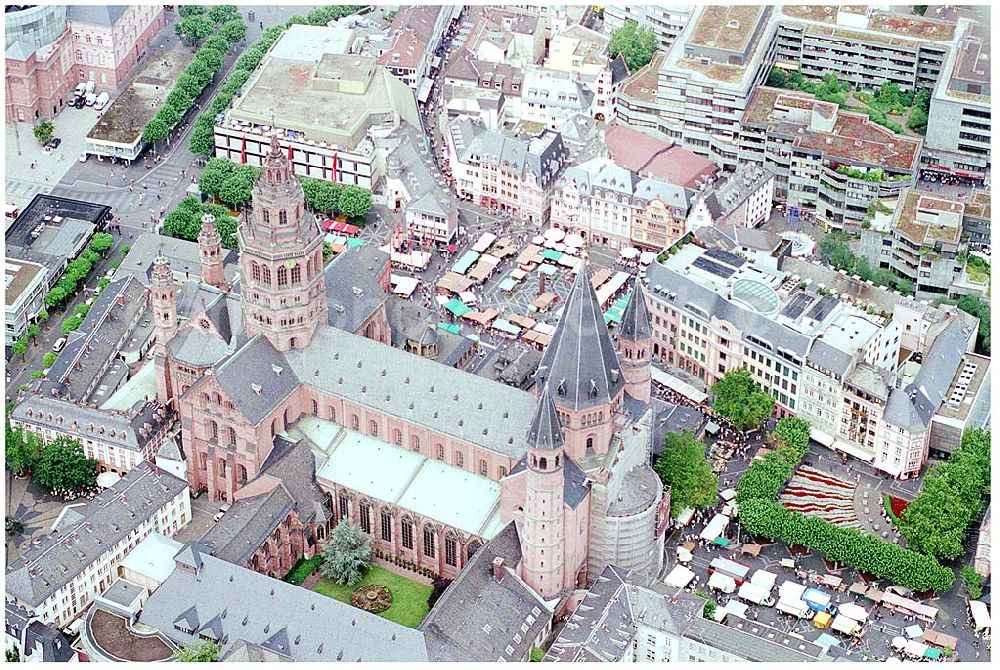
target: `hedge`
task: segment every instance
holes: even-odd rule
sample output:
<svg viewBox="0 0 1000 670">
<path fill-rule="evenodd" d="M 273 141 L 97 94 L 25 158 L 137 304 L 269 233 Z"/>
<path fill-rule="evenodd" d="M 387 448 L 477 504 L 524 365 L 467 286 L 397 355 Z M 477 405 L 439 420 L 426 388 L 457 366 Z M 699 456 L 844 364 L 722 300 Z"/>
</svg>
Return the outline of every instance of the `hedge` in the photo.
<svg viewBox="0 0 1000 670">
<path fill-rule="evenodd" d="M 808 423 L 798 417 L 780 420 L 771 437 L 776 449 L 751 465 L 737 484 L 737 498 L 740 524 L 752 535 L 779 539 L 788 545 L 801 545 L 821 553 L 829 560 L 843 563 L 870 574 L 919 591 L 933 590 L 939 592 L 948 591 L 956 578 L 951 570 L 940 565 L 934 558 L 901 547 L 855 529 L 841 527 L 817 517 L 791 511 L 774 500 L 809 450 Z"/>
<path fill-rule="evenodd" d="M 323 559 L 322 554 L 318 553 L 309 559 L 300 559 L 290 571 L 284 576 L 283 581 L 295 585 L 302 585 L 307 578 L 319 569 Z"/>
</svg>

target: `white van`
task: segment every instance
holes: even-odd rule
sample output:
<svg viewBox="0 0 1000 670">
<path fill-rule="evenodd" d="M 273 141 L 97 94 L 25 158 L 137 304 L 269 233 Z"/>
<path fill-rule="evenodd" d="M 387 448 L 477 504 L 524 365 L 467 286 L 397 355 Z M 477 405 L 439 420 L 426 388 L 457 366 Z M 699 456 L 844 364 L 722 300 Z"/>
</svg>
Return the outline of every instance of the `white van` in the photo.
<svg viewBox="0 0 1000 670">
<path fill-rule="evenodd" d="M 814 613 L 802 600 L 785 600 L 779 599 L 776 608 L 779 611 L 801 619 L 809 620 L 813 617 Z"/>
<path fill-rule="evenodd" d="M 60 337 L 62 338 L 57 339 L 52 347 L 52 351 L 57 353 L 61 351 L 65 345 L 67 341 L 65 337 Z"/>
<path fill-rule="evenodd" d="M 85 102 L 86 106 L 92 107 L 96 104 L 97 97 L 94 93 L 86 93 Z"/>
<path fill-rule="evenodd" d="M 86 82 L 85 93 L 88 94 L 94 93 L 96 88 L 96 83 L 93 81 Z"/>
<path fill-rule="evenodd" d="M 74 93 L 75 96 L 81 96 L 85 95 L 86 91 L 86 84 L 82 82 L 75 87 Z"/>
<path fill-rule="evenodd" d="M 94 105 L 95 110 L 100 111 L 108 104 L 110 97 L 107 92 L 102 92 L 97 98 Z"/>
</svg>

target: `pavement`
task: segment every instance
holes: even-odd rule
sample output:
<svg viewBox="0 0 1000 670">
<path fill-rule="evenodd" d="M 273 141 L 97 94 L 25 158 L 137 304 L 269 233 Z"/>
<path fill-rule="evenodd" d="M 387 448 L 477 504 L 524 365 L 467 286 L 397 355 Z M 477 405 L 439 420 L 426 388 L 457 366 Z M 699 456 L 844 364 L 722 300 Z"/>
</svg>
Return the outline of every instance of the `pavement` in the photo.
<svg viewBox="0 0 1000 670">
<path fill-rule="evenodd" d="M 86 497 L 68 500 L 58 496 L 54 496 L 33 480 L 15 477 L 9 470 L 5 470 L 5 517 L 15 519 L 23 525 L 23 533 L 16 535 L 5 534 L 5 556 L 8 565 L 19 557 L 19 552 L 25 544 L 34 538 L 48 534 L 54 522 L 67 504 L 86 502 Z"/>
</svg>

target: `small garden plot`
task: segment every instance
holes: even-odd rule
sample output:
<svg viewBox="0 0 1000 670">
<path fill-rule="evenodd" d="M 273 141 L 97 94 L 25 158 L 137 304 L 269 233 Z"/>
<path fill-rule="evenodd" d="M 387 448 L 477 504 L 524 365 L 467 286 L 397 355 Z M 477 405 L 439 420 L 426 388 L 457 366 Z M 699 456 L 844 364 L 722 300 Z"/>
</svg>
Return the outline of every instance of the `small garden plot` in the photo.
<svg viewBox="0 0 1000 670">
<path fill-rule="evenodd" d="M 825 472 L 803 465 L 798 468 L 779 498 L 779 502 L 787 509 L 809 515 L 818 517 L 842 527 L 859 528 L 860 524 L 856 514 L 854 499 L 856 484 L 852 482 L 847 482 Z"/>
</svg>

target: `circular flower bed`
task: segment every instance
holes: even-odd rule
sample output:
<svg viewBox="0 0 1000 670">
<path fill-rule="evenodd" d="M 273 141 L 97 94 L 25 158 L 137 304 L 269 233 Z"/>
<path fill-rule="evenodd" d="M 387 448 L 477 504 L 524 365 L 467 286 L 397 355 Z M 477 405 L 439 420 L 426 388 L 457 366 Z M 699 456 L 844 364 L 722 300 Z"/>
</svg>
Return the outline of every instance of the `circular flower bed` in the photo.
<svg viewBox="0 0 1000 670">
<path fill-rule="evenodd" d="M 372 613 L 380 613 L 388 609 L 392 604 L 392 595 L 390 590 L 384 586 L 372 584 L 357 589 L 352 595 L 351 601 L 354 606 Z"/>
</svg>

